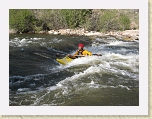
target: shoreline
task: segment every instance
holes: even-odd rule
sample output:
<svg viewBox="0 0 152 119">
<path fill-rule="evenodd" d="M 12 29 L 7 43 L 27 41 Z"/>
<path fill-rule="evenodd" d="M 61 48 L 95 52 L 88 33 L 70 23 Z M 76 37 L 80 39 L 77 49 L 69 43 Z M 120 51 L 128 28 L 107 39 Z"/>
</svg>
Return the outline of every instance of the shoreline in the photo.
<svg viewBox="0 0 152 119">
<path fill-rule="evenodd" d="M 57 30 L 44 31 L 34 32 L 27 32 L 30 34 L 34 33 L 37 34 L 45 34 L 60 35 L 75 36 L 85 36 L 89 37 L 93 39 L 96 37 L 105 37 L 110 36 L 114 37 L 119 40 L 129 41 L 138 40 L 139 40 L 139 30 L 133 30 L 117 31 L 113 31 L 102 33 L 104 32 L 90 31 L 86 31 L 83 29 L 61 29 Z M 11 34 L 18 33 L 14 30 L 13 29 L 9 30 L 9 33 Z M 20 34 L 22 34 L 21 32 Z"/>
</svg>

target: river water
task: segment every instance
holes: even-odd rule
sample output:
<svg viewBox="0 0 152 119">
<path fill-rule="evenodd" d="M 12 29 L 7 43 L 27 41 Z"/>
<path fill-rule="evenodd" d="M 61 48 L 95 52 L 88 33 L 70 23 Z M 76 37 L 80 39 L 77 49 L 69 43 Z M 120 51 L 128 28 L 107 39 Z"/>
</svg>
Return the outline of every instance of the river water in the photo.
<svg viewBox="0 0 152 119">
<path fill-rule="evenodd" d="M 81 36 L 64 36 L 44 34 L 10 34 L 9 45 L 9 106 L 19 106 L 23 105 L 28 106 L 71 106 L 138 106 L 139 104 L 139 41 L 126 42 L 119 40 L 117 40 L 113 37 L 104 37 L 102 38 L 96 37 L 95 40 L 91 40 L 87 37 Z M 82 43 L 85 44 L 85 48 L 93 53 L 98 53 L 103 55 L 101 56 L 94 56 L 88 57 L 78 58 L 66 65 L 59 64 L 56 60 L 56 52 L 62 52 L 72 54 L 76 51 L 78 43 Z"/>
</svg>

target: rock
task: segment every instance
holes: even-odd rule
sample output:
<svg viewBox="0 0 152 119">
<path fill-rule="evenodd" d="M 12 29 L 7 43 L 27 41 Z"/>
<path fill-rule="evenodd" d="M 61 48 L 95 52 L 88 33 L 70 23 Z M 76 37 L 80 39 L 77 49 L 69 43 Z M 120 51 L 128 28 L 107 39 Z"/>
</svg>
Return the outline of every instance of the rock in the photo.
<svg viewBox="0 0 152 119">
<path fill-rule="evenodd" d="M 31 34 L 35 33 L 35 31 L 34 31 L 30 31 L 26 33 Z"/>
<path fill-rule="evenodd" d="M 126 30 L 122 32 L 122 35 L 126 35 L 135 36 L 139 36 L 139 30 Z"/>
<path fill-rule="evenodd" d="M 59 29 L 58 32 L 62 35 L 67 35 L 66 30 L 67 29 Z"/>
<path fill-rule="evenodd" d="M 139 36 L 132 36 L 132 38 L 131 36 L 132 40 L 139 40 Z"/>
<path fill-rule="evenodd" d="M 86 33 L 83 34 L 86 36 L 102 36 L 102 33 L 98 32 L 91 32 L 93 31 Z"/>
<path fill-rule="evenodd" d="M 60 29 L 57 31 L 52 30 L 48 31 L 49 34 L 62 35 L 78 36 L 87 36 L 93 38 L 98 36 L 99 37 L 105 37 L 105 38 L 110 36 L 114 37 L 119 40 L 131 41 L 134 40 L 139 40 L 139 30 L 133 30 L 117 31 L 112 31 L 104 33 L 100 32 L 92 31 L 88 32 L 90 31 L 86 31 L 83 29 Z"/>
<path fill-rule="evenodd" d="M 17 33 L 17 31 L 13 29 L 10 29 L 9 32 L 11 34 Z"/>
<path fill-rule="evenodd" d="M 132 38 L 130 37 L 125 37 L 123 38 L 122 39 L 122 40 L 127 41 L 132 41 Z"/>
<path fill-rule="evenodd" d="M 39 34 L 46 34 L 46 31 L 39 31 Z"/>
<path fill-rule="evenodd" d="M 48 31 L 49 34 L 53 34 L 54 32 L 54 30 L 52 30 Z"/>
<path fill-rule="evenodd" d="M 59 33 L 61 32 L 56 31 L 52 34 L 57 35 L 61 34 Z"/>
</svg>

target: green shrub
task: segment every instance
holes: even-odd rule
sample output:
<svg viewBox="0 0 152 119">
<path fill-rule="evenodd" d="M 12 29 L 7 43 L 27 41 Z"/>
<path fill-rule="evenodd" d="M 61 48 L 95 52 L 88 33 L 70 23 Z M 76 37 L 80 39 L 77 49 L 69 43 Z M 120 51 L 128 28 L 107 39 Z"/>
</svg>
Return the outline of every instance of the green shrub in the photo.
<svg viewBox="0 0 152 119">
<path fill-rule="evenodd" d="M 103 15 L 100 16 L 100 19 L 98 25 L 99 23 L 98 28 L 100 31 L 104 31 L 105 33 L 105 31 L 118 30 L 119 26 L 119 23 L 117 19 L 117 15 L 115 10 L 108 10 L 104 11 Z"/>
<path fill-rule="evenodd" d="M 10 20 L 9 22 L 10 28 L 17 30 L 19 32 L 25 32 L 32 31 L 35 24 L 35 18 L 33 16 L 31 11 L 26 9 L 10 9 L 9 14 L 9 20 Z"/>
<path fill-rule="evenodd" d="M 80 9 L 71 9 L 73 10 L 67 9 L 63 9 L 65 10 L 61 10 L 61 15 L 62 13 L 64 20 L 65 18 L 65 21 L 69 28 L 74 28 L 83 26 L 83 25 L 86 21 L 86 19 L 90 16 L 91 12 L 91 10 L 83 9 L 78 10 Z"/>
<path fill-rule="evenodd" d="M 131 24 L 129 17 L 128 16 L 124 14 L 120 14 L 119 19 L 121 26 L 120 28 L 123 30 L 127 30 L 130 29 L 130 22 Z"/>
<path fill-rule="evenodd" d="M 9 23 L 10 29 L 13 29 L 18 31 L 18 32 L 39 31 L 44 30 L 42 31 L 47 31 L 52 29 L 54 30 L 72 28 L 72 29 L 79 28 L 84 28 L 85 30 L 94 31 L 103 31 L 101 32 L 120 30 L 126 30 L 132 28 L 132 27 L 138 29 L 139 27 L 139 13 L 137 12 L 133 12 L 133 10 L 123 10 L 103 9 L 93 9 L 95 10 L 87 9 L 31 9 L 33 10 L 27 9 L 10 9 L 9 12 Z"/>
</svg>

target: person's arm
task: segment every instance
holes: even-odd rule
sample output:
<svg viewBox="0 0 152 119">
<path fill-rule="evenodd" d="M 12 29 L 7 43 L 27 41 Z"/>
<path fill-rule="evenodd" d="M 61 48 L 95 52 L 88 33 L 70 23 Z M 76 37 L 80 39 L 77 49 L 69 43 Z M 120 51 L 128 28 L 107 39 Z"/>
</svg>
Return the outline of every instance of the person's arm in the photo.
<svg viewBox="0 0 152 119">
<path fill-rule="evenodd" d="M 75 58 L 79 58 L 76 56 L 79 54 L 77 50 L 76 53 L 71 57 Z"/>
<path fill-rule="evenodd" d="M 78 55 L 78 51 L 73 55 L 68 54 L 68 58 L 69 57 L 73 59 L 77 58 L 76 55 Z"/>
</svg>

